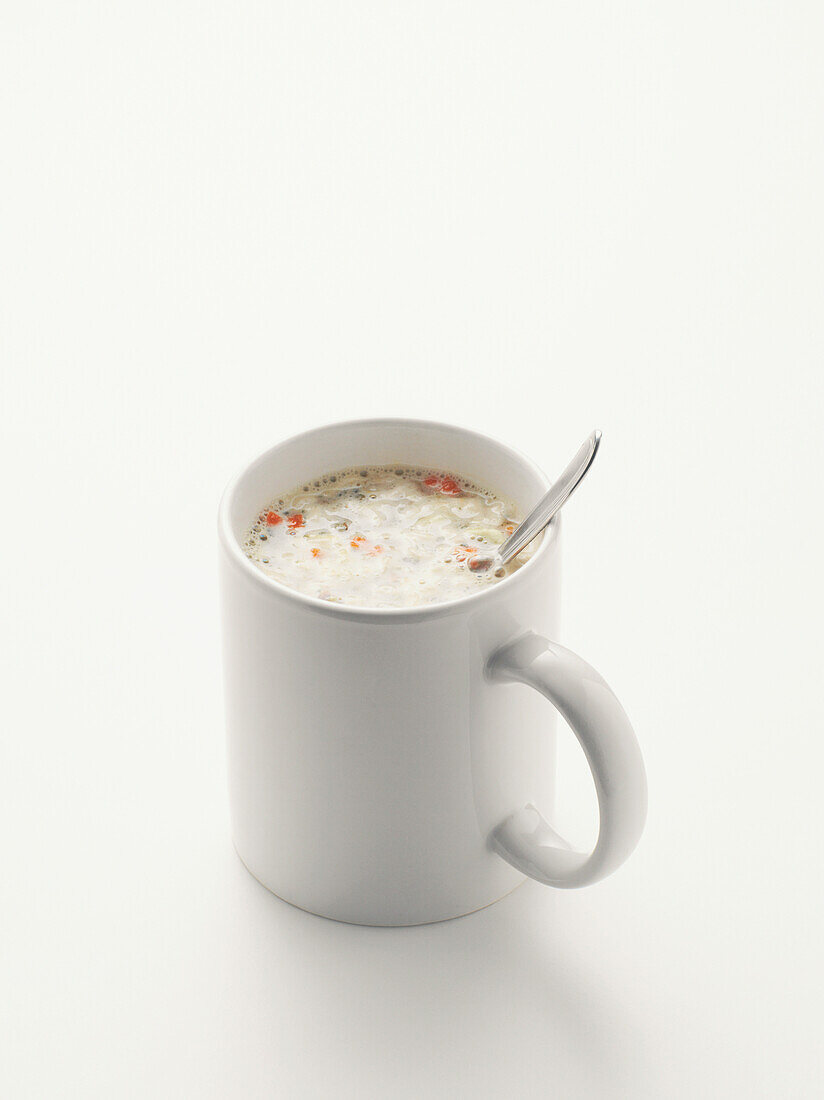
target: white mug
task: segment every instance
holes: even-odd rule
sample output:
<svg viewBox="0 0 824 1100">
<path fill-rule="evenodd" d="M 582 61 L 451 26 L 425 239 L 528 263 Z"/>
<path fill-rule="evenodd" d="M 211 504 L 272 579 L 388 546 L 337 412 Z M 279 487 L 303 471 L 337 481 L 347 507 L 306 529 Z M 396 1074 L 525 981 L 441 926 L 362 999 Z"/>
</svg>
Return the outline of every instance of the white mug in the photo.
<svg viewBox="0 0 824 1100">
<path fill-rule="evenodd" d="M 625 712 L 605 682 L 588 664 L 556 642 L 560 592 L 560 521 L 554 518 L 530 560 L 509 577 L 472 595 L 447 602 L 405 609 L 367 609 L 331 603 L 299 593 L 262 574 L 243 553 L 242 538 L 266 502 L 297 485 L 345 467 L 394 463 L 455 471 L 529 510 L 550 485 L 542 471 L 517 452 L 475 431 L 424 421 L 381 419 L 335 424 L 299 435 L 270 449 L 240 473 L 224 492 L 219 515 L 229 782 L 234 844 L 247 869 L 277 896 L 312 913 L 359 924 L 398 926 L 438 921 L 477 911 L 509 893 L 528 876 L 555 887 L 578 887 L 601 880 L 624 861 L 640 839 L 646 813 L 646 779 L 639 748 Z M 552 810 L 555 764 L 554 706 L 572 727 L 591 768 L 599 804 L 601 829 L 591 853 L 574 852 L 544 819 Z"/>
</svg>

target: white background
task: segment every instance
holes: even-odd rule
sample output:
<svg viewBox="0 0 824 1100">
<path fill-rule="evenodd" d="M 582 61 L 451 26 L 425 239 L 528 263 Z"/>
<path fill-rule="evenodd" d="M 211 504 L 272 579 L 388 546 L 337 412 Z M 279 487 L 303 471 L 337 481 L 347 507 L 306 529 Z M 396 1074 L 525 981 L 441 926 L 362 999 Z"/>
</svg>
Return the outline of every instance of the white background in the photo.
<svg viewBox="0 0 824 1100">
<path fill-rule="evenodd" d="M 4 4 L 0 17 L 0 289 L 3 389 L 2 707 L 0 1092 L 9 1097 L 581 1098 L 810 1097 L 822 1094 L 821 497 L 824 11 L 819 3 L 354 2 Z M 595 425 L 605 432 L 599 460 L 565 518 L 565 643 L 595 663 L 627 706 L 646 756 L 650 787 L 649 827 L 635 857 L 606 884 L 563 894 L 529 883 L 500 904 L 469 918 L 415 930 L 366 930 L 311 917 L 269 896 L 240 866 L 229 841 L 223 753 L 214 528 L 221 487 L 245 460 L 290 433 L 332 420 L 367 415 L 421 416 L 466 424 L 519 446 L 552 475 Z M 592 839 L 595 811 L 589 779 L 570 734 L 565 733 L 558 827 L 577 843 Z"/>
</svg>

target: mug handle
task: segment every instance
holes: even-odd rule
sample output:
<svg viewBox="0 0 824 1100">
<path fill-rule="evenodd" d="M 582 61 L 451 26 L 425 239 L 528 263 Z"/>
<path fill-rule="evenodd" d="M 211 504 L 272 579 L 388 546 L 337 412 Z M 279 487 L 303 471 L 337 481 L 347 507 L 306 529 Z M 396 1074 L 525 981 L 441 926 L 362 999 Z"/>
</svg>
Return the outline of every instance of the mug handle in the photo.
<svg viewBox="0 0 824 1100">
<path fill-rule="evenodd" d="M 598 840 L 591 853 L 576 852 L 548 824 L 532 804 L 511 814 L 494 829 L 489 839 L 493 849 L 521 872 L 545 884 L 563 888 L 581 887 L 597 882 L 616 870 L 635 849 L 644 827 L 647 808 L 647 782 L 640 749 L 625 711 L 607 684 L 591 666 L 569 650 L 532 632 L 495 651 L 487 666 L 487 676 L 496 683 L 524 683 L 536 689 L 553 704 L 569 724 L 585 753 L 594 781 L 599 805 L 600 823 Z"/>
</svg>

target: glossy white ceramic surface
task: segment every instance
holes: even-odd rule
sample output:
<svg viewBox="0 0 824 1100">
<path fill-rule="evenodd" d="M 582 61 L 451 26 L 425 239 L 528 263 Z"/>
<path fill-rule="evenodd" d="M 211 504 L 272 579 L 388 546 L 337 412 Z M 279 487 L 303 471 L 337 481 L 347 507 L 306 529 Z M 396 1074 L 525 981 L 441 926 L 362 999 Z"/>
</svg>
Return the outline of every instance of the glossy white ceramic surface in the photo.
<svg viewBox="0 0 824 1100">
<path fill-rule="evenodd" d="M 557 636 L 560 587 L 560 526 L 553 520 L 533 558 L 513 576 L 475 595 L 431 607 L 381 610 L 346 607 L 309 598 L 266 577 L 245 558 L 239 542 L 262 503 L 284 488 L 347 465 L 397 463 L 443 467 L 488 485 L 527 511 L 549 483 L 528 459 L 483 435 L 444 425 L 400 419 L 340 423 L 312 431 L 276 446 L 247 467 L 225 491 L 219 518 L 230 796 L 235 846 L 250 872 L 281 898 L 312 912 L 357 924 L 406 925 L 446 919 L 484 907 L 516 887 L 527 873 L 556 885 L 582 885 L 605 875 L 628 855 L 640 835 L 647 802 L 642 763 L 627 719 L 611 692 L 585 686 L 601 679 L 579 659 L 558 658 L 550 669 L 541 646 Z M 541 693 L 561 707 L 587 752 L 599 795 L 602 830 L 593 856 L 570 859 L 539 813 L 552 816 L 555 712 Z M 538 635 L 535 667 L 523 672 L 523 639 Z"/>
</svg>

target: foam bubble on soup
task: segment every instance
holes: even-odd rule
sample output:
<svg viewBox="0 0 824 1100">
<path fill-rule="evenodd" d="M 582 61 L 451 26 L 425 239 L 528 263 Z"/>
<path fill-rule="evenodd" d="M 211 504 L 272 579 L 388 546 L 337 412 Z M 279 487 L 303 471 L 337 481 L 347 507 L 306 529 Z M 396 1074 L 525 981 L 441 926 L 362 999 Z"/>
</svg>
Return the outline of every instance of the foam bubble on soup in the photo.
<svg viewBox="0 0 824 1100">
<path fill-rule="evenodd" d="M 539 539 L 500 570 L 474 571 L 472 562 L 491 555 L 521 520 L 517 509 L 491 491 L 448 472 L 395 465 L 356 467 L 320 477 L 276 498 L 263 507 L 242 542 L 247 557 L 268 576 L 304 594 L 332 602 L 369 608 L 400 608 L 434 604 L 466 596 L 500 582 L 528 561 Z"/>
</svg>

